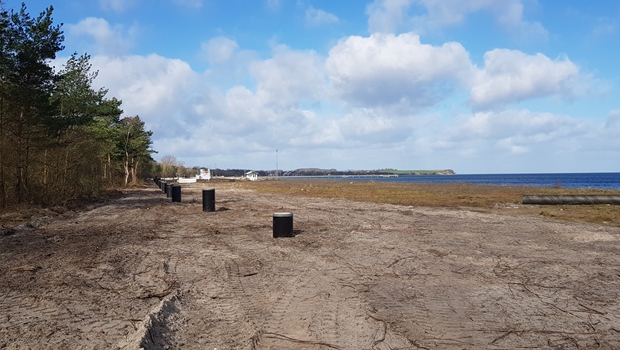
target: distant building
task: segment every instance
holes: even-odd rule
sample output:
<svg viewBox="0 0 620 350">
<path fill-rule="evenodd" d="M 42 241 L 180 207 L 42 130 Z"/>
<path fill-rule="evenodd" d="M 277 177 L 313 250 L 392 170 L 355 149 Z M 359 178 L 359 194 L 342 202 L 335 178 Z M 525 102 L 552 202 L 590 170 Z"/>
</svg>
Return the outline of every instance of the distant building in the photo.
<svg viewBox="0 0 620 350">
<path fill-rule="evenodd" d="M 205 180 L 210 180 L 211 178 L 210 170 L 208 169 L 200 169 L 200 174 L 196 175 L 197 180 L 198 179 Z"/>
<path fill-rule="evenodd" d="M 248 171 L 250 172 L 245 173 L 245 177 L 251 181 L 255 181 L 258 180 L 258 172 L 252 171 Z"/>
</svg>

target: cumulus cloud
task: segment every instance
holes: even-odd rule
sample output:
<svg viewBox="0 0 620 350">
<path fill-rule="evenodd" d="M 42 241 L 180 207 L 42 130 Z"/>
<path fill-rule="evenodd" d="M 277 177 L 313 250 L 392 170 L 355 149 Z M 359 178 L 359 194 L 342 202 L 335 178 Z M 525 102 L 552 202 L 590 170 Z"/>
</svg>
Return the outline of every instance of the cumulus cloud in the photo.
<svg viewBox="0 0 620 350">
<path fill-rule="evenodd" d="M 331 13 L 326 12 L 320 9 L 316 9 L 311 6 L 306 10 L 306 24 L 313 26 L 317 26 L 323 24 L 336 23 L 340 22 L 337 16 Z"/>
<path fill-rule="evenodd" d="M 79 40 L 79 38 L 90 37 L 94 39 L 95 46 L 91 47 L 96 53 L 110 55 L 119 55 L 127 53 L 132 46 L 137 33 L 137 27 L 132 27 L 127 29 L 121 25 L 116 25 L 112 26 L 104 19 L 100 18 L 88 17 L 75 24 L 71 24 L 67 26 L 70 40 Z"/>
<path fill-rule="evenodd" d="M 213 87 L 183 61 L 170 59 L 156 55 L 119 57 L 97 56 L 93 58 L 93 67 L 101 72 L 96 84 L 108 87 L 111 95 L 122 99 L 125 112 L 130 115 L 139 114 L 147 121 L 147 126 L 154 130 L 155 149 L 166 149 L 165 153 L 199 157 L 208 154 L 218 154 L 223 157 L 239 154 L 245 157 L 244 166 L 259 166 L 247 158 L 248 154 L 261 154 L 271 151 L 273 147 L 291 150 L 295 149 L 368 146 L 369 141 L 388 144 L 401 141 L 409 135 L 410 128 L 390 115 L 389 111 L 374 109 L 353 109 L 343 114 L 323 111 L 316 105 L 306 102 L 326 98 L 327 83 L 323 59 L 314 52 L 294 50 L 281 46 L 274 49 L 272 58 L 252 62 L 248 71 L 257 83 L 253 88 L 239 85 L 223 89 Z"/>
<path fill-rule="evenodd" d="M 413 130 L 412 119 L 402 119 L 389 114 L 381 109 L 375 109 L 357 108 L 344 115 L 344 117 L 337 122 L 340 131 L 344 138 L 348 143 L 363 144 L 371 143 L 375 145 L 380 144 L 387 144 L 400 142 L 411 136 Z"/>
<path fill-rule="evenodd" d="M 468 103 L 477 109 L 486 109 L 534 98 L 552 96 L 557 96 L 566 100 L 571 100 L 586 93 L 589 89 L 590 77 L 580 73 L 580 68 L 567 58 L 552 60 L 543 54 L 529 55 L 519 51 L 503 49 L 496 49 L 486 53 L 484 57 L 484 68 L 477 73 L 473 81 Z"/>
<path fill-rule="evenodd" d="M 370 32 L 394 32 L 401 28 L 407 30 L 415 30 L 419 32 L 429 31 L 435 31 L 445 27 L 461 24 L 468 14 L 483 11 L 491 12 L 495 17 L 497 23 L 505 29 L 520 36 L 540 39 L 549 36 L 546 30 L 539 22 L 529 22 L 523 19 L 523 7 L 522 0 L 505 0 L 501 1 L 491 0 L 470 0 L 466 1 L 458 0 L 376 0 L 368 5 L 366 11 L 369 17 L 368 22 Z M 419 15 L 412 15 L 410 10 L 413 6 L 425 9 L 426 13 Z"/>
<path fill-rule="evenodd" d="M 562 136 L 570 136 L 570 133 L 578 127 L 578 123 L 574 120 L 566 116 L 549 113 L 532 112 L 526 109 L 522 110 L 510 110 L 498 112 L 479 112 L 469 116 L 460 116 L 455 121 L 455 126 L 451 133 L 449 139 L 453 141 L 472 139 L 487 139 L 499 141 L 508 139 L 513 140 L 525 140 L 539 142 L 545 141 Z"/>
<path fill-rule="evenodd" d="M 594 139 L 598 138 L 602 141 L 611 138 L 606 135 L 601 125 L 568 116 L 544 112 L 534 112 L 523 108 L 523 110 L 509 110 L 498 112 L 478 112 L 471 115 L 458 115 L 450 124 L 442 126 L 434 135 L 435 139 L 432 148 L 438 151 L 453 151 L 467 157 L 474 157 L 486 154 L 498 157 L 502 154 L 516 156 L 533 153 L 540 159 L 556 157 L 583 152 Z"/>
<path fill-rule="evenodd" d="M 276 106 L 290 106 L 298 104 L 303 99 L 315 100 L 323 97 L 326 83 L 324 65 L 324 61 L 319 55 L 312 51 L 298 51 L 292 50 L 285 46 L 275 47 L 273 57 L 269 59 L 252 63 L 249 69 L 251 75 L 256 81 L 256 93 L 264 103 Z"/>
<path fill-rule="evenodd" d="M 586 152 L 620 149 L 620 111 L 610 111 L 606 121 L 583 120 L 569 116 L 523 110 L 483 110 L 468 114 L 459 113 L 451 119 L 443 111 L 431 110 L 433 115 L 421 116 L 420 111 L 445 97 L 452 88 L 472 89 L 469 103 L 474 104 L 474 90 L 487 82 L 491 85 L 513 80 L 515 76 L 531 80 L 535 91 L 549 91 L 546 96 L 563 96 L 563 89 L 540 90 L 538 80 L 530 77 L 526 62 L 538 66 L 540 57 L 509 51 L 504 59 L 488 55 L 498 60 L 479 69 L 473 66 L 464 48 L 458 42 L 437 46 L 421 44 L 418 35 L 410 34 L 376 34 L 366 37 L 349 37 L 342 40 L 324 57 L 312 51 L 295 50 L 286 46 L 275 46 L 269 58 L 261 59 L 256 55 L 240 64 L 239 57 L 243 50 L 232 39 L 217 37 L 205 44 L 205 55 L 220 71 L 231 65 L 244 64 L 243 84 L 219 85 L 210 72 L 197 73 L 185 61 L 158 56 L 123 56 L 97 55 L 92 58 L 93 68 L 100 71 L 95 87 L 104 86 L 110 90 L 109 95 L 122 99 L 126 115 L 140 115 L 154 133 L 154 148 L 165 154 L 173 154 L 190 165 L 200 165 L 270 169 L 275 148 L 280 150 L 280 166 L 286 169 L 309 166 L 348 168 L 393 166 L 399 168 L 451 168 L 476 172 L 517 170 L 518 160 L 541 159 L 540 167 L 529 165 L 530 171 L 572 171 L 561 166 L 577 159 L 591 159 Z M 475 100 L 478 106 L 503 105 L 517 101 L 507 97 L 519 89 L 508 83 L 511 93 L 502 92 Z M 566 59 L 550 60 L 543 56 L 543 60 L 552 62 L 545 70 L 563 72 L 557 65 L 570 72 L 571 62 Z M 521 92 L 522 99 L 541 95 Z M 579 71 L 567 75 L 580 77 Z M 565 76 L 556 72 L 549 76 Z M 509 157 L 509 165 L 502 164 Z"/>
<path fill-rule="evenodd" d="M 153 54 L 148 56 L 134 56 L 114 57 L 98 55 L 92 58 L 93 69 L 101 71 L 95 83 L 109 89 L 109 96 L 115 96 L 123 101 L 122 109 L 128 114 L 133 115 L 138 114 L 149 122 L 149 126 L 161 136 L 169 136 L 177 132 L 181 135 L 187 132 L 180 126 L 183 122 L 182 116 L 189 114 L 186 105 L 196 85 L 198 76 L 187 63 L 177 59 L 170 59 Z"/>
<path fill-rule="evenodd" d="M 136 5 L 139 0 L 99 0 L 99 3 L 102 9 L 107 11 L 122 12 Z"/>
<path fill-rule="evenodd" d="M 341 41 L 330 50 L 326 65 L 330 80 L 336 93 L 347 102 L 359 106 L 376 106 L 392 104 L 401 104 L 415 108 L 432 106 L 456 85 L 469 79 L 472 69 L 468 54 L 460 44 L 452 42 L 439 46 L 421 44 L 418 35 L 409 33 L 399 35 L 374 33 L 368 38 L 353 36 Z"/>
<path fill-rule="evenodd" d="M 209 63 L 214 64 L 224 63 L 229 61 L 232 57 L 234 53 L 239 47 L 236 41 L 230 39 L 225 37 L 217 37 L 210 40 L 206 43 L 202 43 L 202 50 Z"/>
</svg>

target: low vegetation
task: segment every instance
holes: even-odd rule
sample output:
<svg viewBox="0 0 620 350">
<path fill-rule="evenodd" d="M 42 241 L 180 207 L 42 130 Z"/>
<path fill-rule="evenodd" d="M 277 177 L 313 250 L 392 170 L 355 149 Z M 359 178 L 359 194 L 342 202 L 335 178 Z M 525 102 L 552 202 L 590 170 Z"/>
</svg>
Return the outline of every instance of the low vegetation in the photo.
<svg viewBox="0 0 620 350">
<path fill-rule="evenodd" d="M 522 205 L 522 196 L 530 194 L 549 195 L 576 194 L 620 194 L 620 191 L 614 191 L 590 189 L 580 189 L 524 187 L 481 185 L 462 183 L 441 184 L 425 183 L 398 183 L 355 181 L 356 182 L 317 180 L 313 181 L 263 181 L 239 183 L 238 186 L 266 193 L 325 198 L 339 198 L 359 201 L 392 204 L 407 206 L 417 206 L 451 208 L 467 208 L 479 211 L 502 212 L 523 215 L 541 215 L 549 218 L 580 222 L 597 223 L 607 225 L 620 226 L 620 207 L 607 205 Z"/>
</svg>

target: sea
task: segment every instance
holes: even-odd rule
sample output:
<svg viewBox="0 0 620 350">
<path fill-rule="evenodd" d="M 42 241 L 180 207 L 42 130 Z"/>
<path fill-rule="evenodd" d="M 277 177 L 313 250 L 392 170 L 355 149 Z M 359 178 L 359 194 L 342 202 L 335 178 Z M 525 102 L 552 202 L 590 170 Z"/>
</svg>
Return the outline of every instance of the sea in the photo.
<svg viewBox="0 0 620 350">
<path fill-rule="evenodd" d="M 584 188 L 620 190 L 620 173 L 541 173 L 539 174 L 479 174 L 445 175 L 401 175 L 397 177 L 378 178 L 357 178 L 353 177 L 331 178 L 329 180 L 358 181 L 393 182 L 400 183 L 456 183 L 487 184 L 491 185 L 514 186 L 552 187 L 573 188 L 577 189 Z M 283 180 L 287 177 L 279 177 Z"/>
</svg>

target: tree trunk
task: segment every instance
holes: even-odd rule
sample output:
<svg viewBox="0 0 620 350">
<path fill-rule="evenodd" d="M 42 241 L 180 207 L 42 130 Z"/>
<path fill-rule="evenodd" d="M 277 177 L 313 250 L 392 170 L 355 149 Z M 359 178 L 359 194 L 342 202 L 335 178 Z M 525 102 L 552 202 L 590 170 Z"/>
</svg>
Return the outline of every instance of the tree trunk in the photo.
<svg viewBox="0 0 620 350">
<path fill-rule="evenodd" d="M 47 161 L 47 154 L 48 152 L 47 147 L 44 151 L 44 163 L 43 180 L 43 184 L 46 188 L 47 186 L 48 166 Z"/>
<path fill-rule="evenodd" d="M 125 185 L 129 184 L 128 183 L 129 178 L 130 174 L 129 165 L 129 156 L 127 151 L 126 150 L 125 164 L 124 162 L 125 176 Z"/>
<path fill-rule="evenodd" d="M 127 134 L 125 141 L 125 185 L 129 184 L 128 183 L 130 173 L 129 168 L 129 155 L 128 151 L 130 134 L 132 126 L 129 126 Z"/>
<path fill-rule="evenodd" d="M 5 187 L 4 162 L 5 162 L 4 158 L 5 156 L 3 150 L 5 150 L 4 141 L 4 107 L 5 109 L 4 102 L 4 98 L 0 98 L 0 207 L 5 208 L 7 205 L 7 199 Z"/>
<path fill-rule="evenodd" d="M 125 164 L 124 169 L 125 167 L 125 185 L 129 184 L 128 183 L 130 173 L 129 170 L 129 165 L 128 158 L 126 158 Z"/>
<path fill-rule="evenodd" d="M 111 155 L 109 152 L 107 156 L 108 163 L 109 183 L 111 184 L 113 180 L 112 175 L 111 159 Z"/>
<path fill-rule="evenodd" d="M 132 183 L 137 183 L 137 177 L 138 163 L 140 162 L 136 161 L 132 168 Z"/>
<path fill-rule="evenodd" d="M 17 181 L 15 189 L 17 196 L 17 202 L 21 203 L 23 199 L 22 185 L 23 177 L 23 170 L 22 157 L 23 153 L 21 149 L 22 147 L 23 127 L 24 107 L 22 107 L 19 118 L 16 136 L 16 146 L 17 154 L 16 171 Z"/>
<path fill-rule="evenodd" d="M 68 146 L 66 147 L 65 158 L 64 171 L 63 184 L 63 188 L 66 188 L 67 186 L 67 182 L 68 164 L 69 152 L 69 148 Z"/>
</svg>

